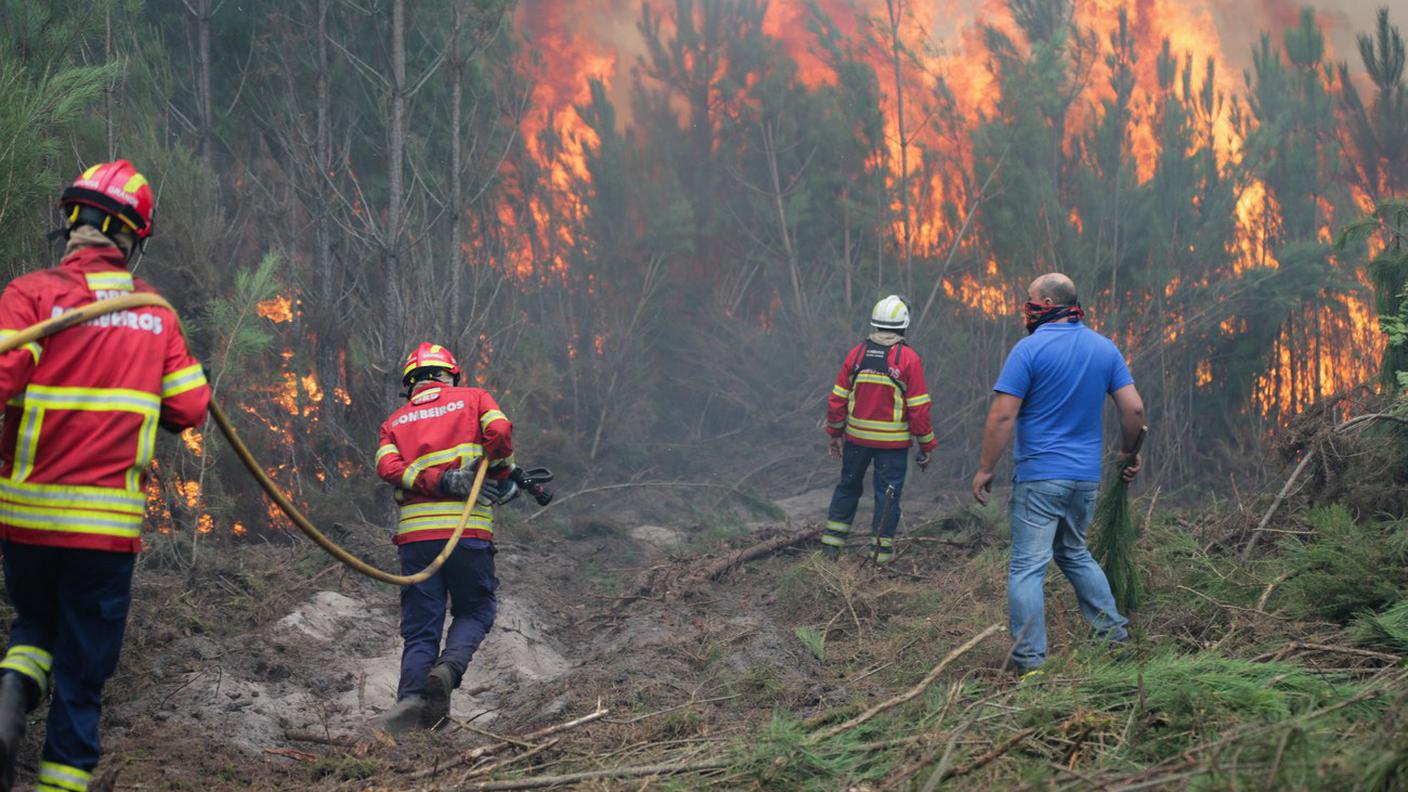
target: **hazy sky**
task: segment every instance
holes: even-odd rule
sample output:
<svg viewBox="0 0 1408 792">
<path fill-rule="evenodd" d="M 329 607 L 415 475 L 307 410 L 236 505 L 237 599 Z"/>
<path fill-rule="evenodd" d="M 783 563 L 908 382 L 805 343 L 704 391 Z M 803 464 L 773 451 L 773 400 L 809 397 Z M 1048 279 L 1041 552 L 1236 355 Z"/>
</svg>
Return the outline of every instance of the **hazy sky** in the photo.
<svg viewBox="0 0 1408 792">
<path fill-rule="evenodd" d="M 1330 2 L 1306 3 L 1299 0 L 1212 0 L 1218 31 L 1223 41 L 1224 51 L 1230 62 L 1241 68 L 1250 64 L 1250 51 L 1263 31 L 1295 25 L 1302 5 L 1311 5 L 1326 25 L 1333 58 L 1337 61 L 1346 61 L 1354 71 L 1362 71 L 1355 41 L 1356 34 L 1372 32 L 1378 8 L 1385 6 L 1384 0 L 1334 0 Z M 1395 14 L 1391 7 L 1390 21 L 1402 30 L 1408 27 L 1408 6 L 1400 3 Z"/>
</svg>

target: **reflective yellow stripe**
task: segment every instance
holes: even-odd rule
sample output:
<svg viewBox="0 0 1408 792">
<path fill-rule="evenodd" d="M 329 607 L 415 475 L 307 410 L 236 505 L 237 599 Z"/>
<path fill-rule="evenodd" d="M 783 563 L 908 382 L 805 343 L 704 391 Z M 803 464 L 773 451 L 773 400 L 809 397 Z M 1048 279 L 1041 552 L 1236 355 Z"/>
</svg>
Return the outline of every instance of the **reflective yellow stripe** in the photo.
<svg viewBox="0 0 1408 792">
<path fill-rule="evenodd" d="M 895 381 L 886 374 L 866 370 L 857 373 L 856 383 L 862 382 L 889 387 L 893 390 L 894 402 L 893 419 L 898 422 L 904 419 L 904 399 L 901 389 Z M 853 412 L 854 402 L 853 395 L 850 402 Z"/>
<path fill-rule="evenodd" d="M 935 440 L 935 435 L 931 432 L 915 439 L 921 444 L 927 444 Z"/>
<path fill-rule="evenodd" d="M 32 403 L 48 409 L 99 411 L 118 411 L 159 416 L 160 408 L 160 397 L 152 393 L 135 389 L 59 387 L 30 384 L 25 390 L 23 397 L 27 408 Z"/>
<path fill-rule="evenodd" d="M 402 478 L 402 488 L 411 490 L 416 479 L 423 470 L 434 465 L 457 461 L 462 466 L 483 455 L 483 448 L 480 444 L 466 443 L 448 449 L 431 453 L 418 458 L 409 464 Z"/>
<path fill-rule="evenodd" d="M 133 275 L 127 272 L 96 272 L 86 274 L 86 281 L 90 290 L 125 291 L 134 291 Z"/>
<path fill-rule="evenodd" d="M 464 501 L 434 501 L 405 505 L 401 506 L 399 513 L 402 518 L 415 517 L 437 514 L 451 514 L 457 518 L 463 511 Z M 482 512 L 483 516 L 491 516 L 491 511 L 486 507 L 476 505 L 475 510 L 471 514 L 477 514 Z"/>
<path fill-rule="evenodd" d="M 41 764 L 38 780 L 41 790 L 45 785 L 67 792 L 86 792 L 88 785 L 92 778 L 91 774 L 78 768 L 53 762 L 46 761 Z"/>
<path fill-rule="evenodd" d="M 399 450 L 397 446 L 393 444 L 388 444 L 380 447 L 377 451 L 375 457 L 375 461 L 378 463 L 385 457 L 392 454 L 398 454 Z"/>
<path fill-rule="evenodd" d="M 47 693 L 51 678 L 52 654 L 37 646 L 18 644 L 10 647 L 3 660 L 0 660 L 0 669 L 14 671 L 28 677 L 39 686 L 41 700 Z"/>
<path fill-rule="evenodd" d="M 143 515 L 145 511 L 145 495 L 139 490 L 128 490 L 112 488 L 30 483 L 0 479 L 0 499 L 18 504 L 70 509 L 101 509 Z"/>
<path fill-rule="evenodd" d="M 52 669 L 53 656 L 50 652 L 37 646 L 17 644 L 10 647 L 6 655 L 7 658 L 11 656 L 22 656 L 30 659 L 42 670 L 47 673 Z"/>
<path fill-rule="evenodd" d="M 508 420 L 506 415 L 502 412 L 498 410 L 490 410 L 483 414 L 480 419 L 481 427 L 487 429 L 488 425 L 494 421 L 499 420 Z"/>
<path fill-rule="evenodd" d="M 847 418 L 848 425 L 870 430 L 886 432 L 903 431 L 907 429 L 907 423 L 903 421 L 878 421 L 862 419 L 854 417 Z"/>
<path fill-rule="evenodd" d="M 896 433 L 886 432 L 877 432 L 859 429 L 847 426 L 846 434 L 861 439 L 883 442 L 909 442 L 910 437 L 907 431 L 901 431 Z"/>
<path fill-rule="evenodd" d="M 36 365 L 38 364 L 42 353 L 42 347 L 36 342 L 30 342 L 25 344 L 22 348 L 30 352 Z M 0 340 L 4 340 L 19 334 L 19 331 L 13 330 L 0 330 Z"/>
<path fill-rule="evenodd" d="M 133 466 L 128 469 L 125 476 L 125 483 L 129 491 L 139 491 L 141 486 L 141 477 L 154 455 L 158 418 L 158 414 L 149 414 L 144 416 L 142 425 L 139 430 L 137 452 Z"/>
<path fill-rule="evenodd" d="M 203 368 L 199 363 L 168 374 L 163 377 L 161 399 L 168 399 L 207 384 Z"/>
<path fill-rule="evenodd" d="M 855 382 L 863 382 L 882 385 L 897 389 L 896 383 L 887 374 L 866 370 L 857 373 Z"/>
<path fill-rule="evenodd" d="M 839 385 L 834 385 L 832 391 L 833 394 L 841 398 L 848 398 L 851 392 L 850 390 Z"/>
<path fill-rule="evenodd" d="M 12 671 L 23 675 L 33 680 L 39 689 L 41 699 L 47 695 L 50 679 L 50 675 L 36 666 L 30 658 L 16 656 L 6 658 L 0 662 L 0 670 Z"/>
<path fill-rule="evenodd" d="M 927 394 L 924 395 L 906 399 L 904 404 L 908 407 L 916 407 L 922 405 L 932 403 L 931 395 Z"/>
<path fill-rule="evenodd" d="M 131 515 L 114 512 L 86 509 L 57 509 L 17 503 L 0 498 L 0 523 L 33 530 L 90 534 L 128 538 L 139 538 L 141 530 L 142 514 Z"/>
<path fill-rule="evenodd" d="M 40 407 L 24 404 L 17 438 L 16 457 L 12 471 L 12 480 L 23 481 L 32 472 L 37 453 L 37 441 L 42 425 L 44 409 Z"/>
<path fill-rule="evenodd" d="M 133 466 L 126 473 L 126 489 L 134 491 L 139 488 L 141 474 L 153 454 L 156 428 L 160 413 L 160 398 L 155 394 L 134 389 L 61 387 L 31 384 L 22 392 L 23 412 L 18 434 L 17 451 L 11 480 L 22 483 L 33 471 L 44 414 L 47 410 L 64 410 L 106 412 L 126 412 L 145 416 L 139 431 L 137 454 Z"/>
<path fill-rule="evenodd" d="M 833 422 L 828 421 L 827 426 L 833 429 L 843 429 L 846 424 L 846 420 L 839 421 Z"/>
<path fill-rule="evenodd" d="M 440 501 L 401 506 L 398 524 L 398 535 L 427 530 L 452 530 L 457 527 L 464 507 L 463 501 Z M 492 507 L 476 503 L 466 524 L 467 529 L 475 529 L 492 533 Z"/>
</svg>

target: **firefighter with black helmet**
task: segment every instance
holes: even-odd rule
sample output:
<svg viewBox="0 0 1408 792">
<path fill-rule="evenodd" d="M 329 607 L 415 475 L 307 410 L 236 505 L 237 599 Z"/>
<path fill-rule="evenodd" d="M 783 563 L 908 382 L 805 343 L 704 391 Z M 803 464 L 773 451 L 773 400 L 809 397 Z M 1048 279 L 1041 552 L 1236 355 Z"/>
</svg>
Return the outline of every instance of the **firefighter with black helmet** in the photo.
<svg viewBox="0 0 1408 792">
<path fill-rule="evenodd" d="M 497 610 L 493 536 L 493 506 L 512 499 L 518 491 L 512 481 L 512 425 L 490 394 L 479 387 L 459 387 L 460 368 L 448 348 L 423 342 L 407 358 L 402 369 L 407 401 L 382 424 L 376 458 L 378 476 L 393 486 L 399 512 L 395 538 L 404 574 L 415 574 L 429 565 L 458 526 L 479 464 L 489 465 L 483 489 L 459 543 L 437 573 L 424 582 L 403 587 L 401 594 L 403 654 L 396 704 L 379 717 L 379 725 L 393 733 L 436 726 L 449 715 L 451 692 L 458 687 L 470 660 L 493 625 Z M 444 626 L 448 598 L 451 621 L 446 635 Z"/>
<path fill-rule="evenodd" d="M 17 614 L 0 667 L 0 790 L 11 790 L 26 715 L 52 694 L 36 788 L 41 792 L 83 792 L 100 758 L 99 724 L 103 686 L 117 665 L 131 599 L 131 581 L 145 509 L 143 483 L 159 427 L 175 432 L 198 425 L 205 417 L 211 394 L 201 365 L 190 355 L 175 315 L 165 308 L 144 307 L 110 314 L 0 355 L 0 398 L 6 405 L 0 440 L 0 536 L 6 588 Z M 129 259 L 152 233 L 153 193 L 144 176 L 125 159 L 89 167 L 61 196 L 67 244 L 60 266 L 19 276 L 0 295 L 0 338 L 94 301 L 127 293 L 154 291 L 128 270 Z"/>
</svg>

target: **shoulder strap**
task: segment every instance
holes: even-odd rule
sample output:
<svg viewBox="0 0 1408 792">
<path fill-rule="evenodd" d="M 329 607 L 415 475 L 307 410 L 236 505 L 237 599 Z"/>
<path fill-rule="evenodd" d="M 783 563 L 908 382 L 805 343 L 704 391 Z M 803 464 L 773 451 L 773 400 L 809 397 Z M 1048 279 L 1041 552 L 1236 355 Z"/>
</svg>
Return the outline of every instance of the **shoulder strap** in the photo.
<svg viewBox="0 0 1408 792">
<path fill-rule="evenodd" d="M 902 337 L 901 340 L 893 345 L 895 350 L 895 359 L 893 367 L 887 366 L 887 376 L 891 368 L 895 369 L 899 369 L 903 351 L 906 343 Z M 902 393 L 907 392 L 908 384 L 897 378 L 891 375 L 891 379 Z"/>
<path fill-rule="evenodd" d="M 854 360 L 851 367 L 850 378 L 850 382 L 853 388 L 856 378 L 863 365 L 864 358 L 864 350 L 868 344 L 868 340 L 864 340 L 854 348 L 850 354 L 854 356 Z"/>
<path fill-rule="evenodd" d="M 863 366 L 865 358 L 864 350 L 869 348 L 872 343 L 869 339 L 865 339 L 852 353 L 857 353 L 851 371 L 850 380 L 853 388 L 856 379 Z M 907 384 L 890 374 L 891 365 L 889 361 L 890 353 L 887 348 L 885 355 L 885 373 L 902 393 L 907 390 Z M 898 368 L 902 353 L 901 348 L 905 346 L 905 341 L 902 339 L 891 347 L 895 350 L 893 368 Z"/>
</svg>

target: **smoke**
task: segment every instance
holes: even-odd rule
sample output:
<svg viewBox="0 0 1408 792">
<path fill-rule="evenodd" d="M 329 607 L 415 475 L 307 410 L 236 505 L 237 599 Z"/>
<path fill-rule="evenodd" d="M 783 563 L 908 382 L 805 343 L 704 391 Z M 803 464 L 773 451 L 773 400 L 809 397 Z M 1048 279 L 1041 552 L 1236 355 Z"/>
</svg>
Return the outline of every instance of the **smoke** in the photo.
<svg viewBox="0 0 1408 792">
<path fill-rule="evenodd" d="M 1212 0 L 1215 23 L 1222 35 L 1228 63 L 1239 73 L 1251 65 L 1250 53 L 1263 33 L 1270 33 L 1274 42 L 1279 42 L 1281 31 L 1298 25 L 1301 8 L 1308 5 L 1298 0 Z M 1335 0 L 1329 3 L 1311 5 L 1327 38 L 1329 58 L 1347 63 L 1352 74 L 1363 73 L 1363 64 L 1359 61 L 1355 39 L 1357 35 L 1369 32 L 1373 27 L 1378 8 L 1385 4 L 1381 0 Z"/>
</svg>

